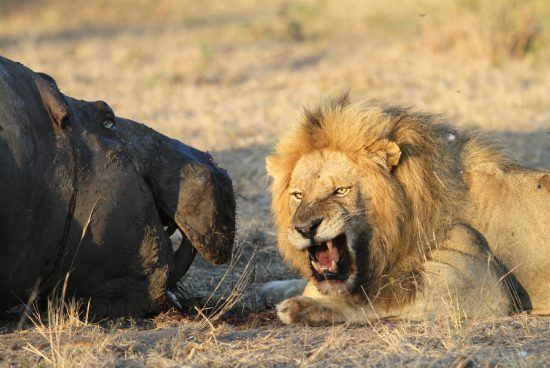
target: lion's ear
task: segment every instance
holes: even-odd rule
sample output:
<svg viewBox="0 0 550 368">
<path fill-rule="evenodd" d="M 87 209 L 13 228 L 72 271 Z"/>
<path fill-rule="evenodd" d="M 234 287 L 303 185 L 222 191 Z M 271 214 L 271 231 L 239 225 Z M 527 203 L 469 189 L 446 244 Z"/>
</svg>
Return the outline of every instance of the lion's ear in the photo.
<svg viewBox="0 0 550 368">
<path fill-rule="evenodd" d="M 398 164 L 401 156 L 401 152 L 400 148 L 397 143 L 396 143 L 392 141 L 388 141 L 385 152 L 386 152 L 386 163 L 388 167 L 388 169 L 390 169 Z"/>
<path fill-rule="evenodd" d="M 390 170 L 398 164 L 401 156 L 401 152 L 400 148 L 397 143 L 394 142 L 387 139 L 382 139 L 369 146 L 367 150 L 369 153 L 370 158 L 380 165 Z"/>
</svg>

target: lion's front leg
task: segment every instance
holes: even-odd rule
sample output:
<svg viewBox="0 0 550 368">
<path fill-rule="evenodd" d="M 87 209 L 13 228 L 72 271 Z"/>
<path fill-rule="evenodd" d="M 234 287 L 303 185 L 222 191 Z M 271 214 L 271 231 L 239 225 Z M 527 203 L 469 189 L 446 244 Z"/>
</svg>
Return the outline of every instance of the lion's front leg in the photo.
<svg viewBox="0 0 550 368">
<path fill-rule="evenodd" d="M 277 306 L 277 315 L 282 322 L 287 325 L 303 323 L 311 325 L 342 322 L 345 321 L 344 315 L 338 310 L 334 308 L 328 303 L 321 300 L 303 296 L 297 296 L 284 301 Z"/>
</svg>

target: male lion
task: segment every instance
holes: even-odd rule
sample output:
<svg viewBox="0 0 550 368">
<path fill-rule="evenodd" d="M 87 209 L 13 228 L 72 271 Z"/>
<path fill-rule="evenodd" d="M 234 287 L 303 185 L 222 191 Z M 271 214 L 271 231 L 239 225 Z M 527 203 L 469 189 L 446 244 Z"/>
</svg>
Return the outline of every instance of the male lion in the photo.
<svg viewBox="0 0 550 368">
<path fill-rule="evenodd" d="M 415 112 L 408 108 L 390 107 L 375 103 L 353 104 L 344 95 L 306 113 L 303 121 L 279 142 L 275 155 L 267 157 L 267 170 L 273 181 L 272 189 L 273 211 L 279 235 L 278 242 L 283 257 L 309 281 L 302 296 L 291 297 L 278 305 L 278 316 L 286 324 L 298 323 L 361 322 L 379 318 L 432 319 L 448 316 L 475 318 L 504 315 L 522 308 L 536 314 L 550 314 L 550 172 L 519 167 L 477 134 L 459 131 L 443 123 L 439 117 Z"/>
</svg>

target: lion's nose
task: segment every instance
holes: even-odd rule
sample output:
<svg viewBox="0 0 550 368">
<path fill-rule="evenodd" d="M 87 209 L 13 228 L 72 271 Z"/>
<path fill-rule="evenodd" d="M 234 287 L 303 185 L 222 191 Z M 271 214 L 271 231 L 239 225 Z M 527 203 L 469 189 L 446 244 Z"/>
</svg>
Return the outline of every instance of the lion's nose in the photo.
<svg viewBox="0 0 550 368">
<path fill-rule="evenodd" d="M 298 232 L 305 238 L 309 239 L 313 239 L 316 233 L 316 231 L 319 226 L 323 220 L 322 218 L 319 218 L 314 220 L 308 224 L 305 225 L 301 224 L 295 224 L 295 228 L 297 232 Z"/>
</svg>

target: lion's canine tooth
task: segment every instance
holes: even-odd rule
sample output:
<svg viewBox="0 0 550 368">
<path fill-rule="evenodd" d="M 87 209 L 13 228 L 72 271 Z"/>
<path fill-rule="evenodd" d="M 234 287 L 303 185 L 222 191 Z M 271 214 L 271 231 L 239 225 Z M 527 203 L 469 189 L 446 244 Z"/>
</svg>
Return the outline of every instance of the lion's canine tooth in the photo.
<svg viewBox="0 0 550 368">
<path fill-rule="evenodd" d="M 333 240 L 330 240 L 326 242 L 327 246 L 327 250 L 329 254 L 330 259 L 333 261 L 338 261 L 339 257 L 339 252 L 338 247 L 334 244 Z"/>
<path fill-rule="evenodd" d="M 331 269 L 330 267 L 331 272 L 336 272 L 338 271 L 338 267 L 337 266 L 336 261 L 332 260 L 331 265 Z"/>
</svg>

